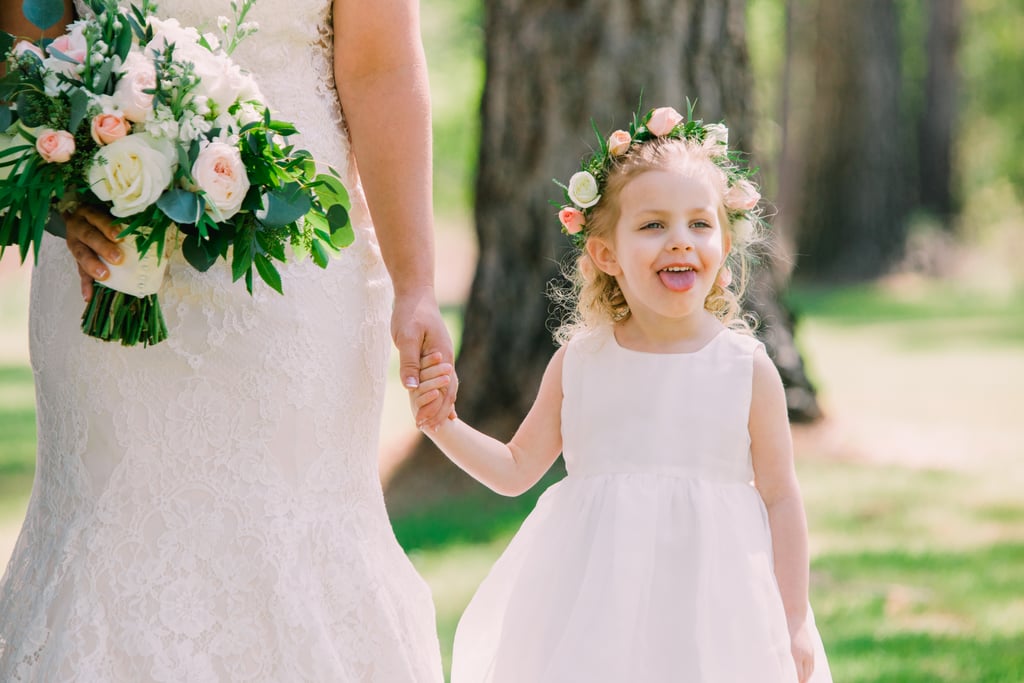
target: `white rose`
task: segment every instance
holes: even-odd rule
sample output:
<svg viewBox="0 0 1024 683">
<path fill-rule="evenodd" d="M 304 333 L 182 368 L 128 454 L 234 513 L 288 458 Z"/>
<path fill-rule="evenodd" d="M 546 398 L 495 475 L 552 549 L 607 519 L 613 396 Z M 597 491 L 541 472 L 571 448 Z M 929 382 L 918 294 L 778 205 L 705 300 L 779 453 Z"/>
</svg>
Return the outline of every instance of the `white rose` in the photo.
<svg viewBox="0 0 1024 683">
<path fill-rule="evenodd" d="M 215 221 L 220 222 L 229 219 L 239 211 L 243 200 L 250 187 L 250 183 L 238 149 L 221 142 L 213 142 L 201 150 L 192 168 L 192 175 L 197 187 L 205 193 L 206 211 Z"/>
<path fill-rule="evenodd" d="M 155 203 L 171 183 L 176 164 L 174 150 L 166 141 L 157 139 L 145 133 L 128 135 L 101 148 L 96 154 L 94 162 L 89 168 L 88 175 L 91 190 L 102 201 L 111 202 L 111 214 L 118 217 L 133 216 Z"/>
<path fill-rule="evenodd" d="M 570 200 L 579 208 L 588 208 L 594 205 L 599 201 L 598 186 L 596 178 L 588 172 L 581 171 L 574 174 L 570 179 L 568 187 L 568 192 Z"/>
<path fill-rule="evenodd" d="M 145 92 L 154 88 L 156 84 L 156 77 L 155 68 L 150 58 L 143 54 L 133 50 L 128 55 L 120 70 L 121 76 L 117 83 L 113 97 L 115 106 L 121 111 L 128 120 L 135 122 L 144 122 L 152 110 L 153 95 Z"/>
<path fill-rule="evenodd" d="M 713 124 L 709 124 L 704 127 L 705 131 L 705 144 L 710 145 L 717 144 L 728 145 L 728 140 L 729 132 L 727 127 L 719 122 Z"/>
</svg>

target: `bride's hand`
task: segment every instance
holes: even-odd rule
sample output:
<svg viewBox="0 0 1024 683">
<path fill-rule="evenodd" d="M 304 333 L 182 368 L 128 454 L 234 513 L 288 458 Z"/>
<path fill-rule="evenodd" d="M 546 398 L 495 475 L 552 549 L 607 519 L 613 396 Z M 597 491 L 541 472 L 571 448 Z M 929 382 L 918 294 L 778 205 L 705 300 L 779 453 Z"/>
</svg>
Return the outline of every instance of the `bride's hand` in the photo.
<svg viewBox="0 0 1024 683">
<path fill-rule="evenodd" d="M 454 356 L 451 338 L 441 316 L 432 287 L 425 286 L 397 293 L 392 318 L 392 335 L 399 352 L 401 381 L 407 389 L 415 389 L 419 384 L 421 357 L 439 353 L 441 362 L 454 367 Z M 458 386 L 457 376 L 452 370 L 451 381 L 442 392 L 442 400 L 430 402 L 420 408 L 416 416 L 416 424 L 426 428 L 436 427 L 452 413 Z"/>
<path fill-rule="evenodd" d="M 111 217 L 106 213 L 93 207 L 81 206 L 73 212 L 64 215 L 66 226 L 66 245 L 76 260 L 81 281 L 81 289 L 84 300 L 89 302 L 93 293 L 93 281 L 103 281 L 109 277 L 109 270 L 99 258 L 100 255 L 111 264 L 121 263 L 123 256 L 116 239 L 121 229 L 112 224 Z"/>
</svg>

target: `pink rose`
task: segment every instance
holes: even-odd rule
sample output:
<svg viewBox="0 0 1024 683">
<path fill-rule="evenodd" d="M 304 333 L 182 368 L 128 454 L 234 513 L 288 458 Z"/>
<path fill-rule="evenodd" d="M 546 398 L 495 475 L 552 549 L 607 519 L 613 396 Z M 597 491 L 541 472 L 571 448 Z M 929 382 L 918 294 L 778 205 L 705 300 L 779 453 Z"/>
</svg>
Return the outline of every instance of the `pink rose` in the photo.
<svg viewBox="0 0 1024 683">
<path fill-rule="evenodd" d="M 761 197 L 759 193 L 749 181 L 745 180 L 740 180 L 727 190 L 723 199 L 726 208 L 732 211 L 748 211 L 753 209 L 757 204 Z"/>
<path fill-rule="evenodd" d="M 585 225 L 585 215 L 579 210 L 572 207 L 564 207 L 559 212 L 558 216 L 567 233 L 571 235 L 579 233 Z"/>
<path fill-rule="evenodd" d="M 43 160 L 50 163 L 66 163 L 75 152 L 75 142 L 73 137 L 69 132 L 61 130 L 41 129 L 37 137 L 36 148 Z"/>
<path fill-rule="evenodd" d="M 41 60 L 45 58 L 43 51 L 36 45 L 30 41 L 20 40 L 14 47 L 13 52 L 17 57 L 21 57 L 27 53 L 31 53 Z"/>
<path fill-rule="evenodd" d="M 126 136 L 132 128 L 122 113 L 103 113 L 93 117 L 91 125 L 91 135 L 96 144 L 105 145 Z"/>
<path fill-rule="evenodd" d="M 198 188 L 205 193 L 206 203 L 206 210 L 215 221 L 219 222 L 229 219 L 237 213 L 250 187 L 250 182 L 238 149 L 222 142 L 212 142 L 199 153 L 191 169 L 192 175 Z"/>
<path fill-rule="evenodd" d="M 617 130 L 611 134 L 608 140 L 608 151 L 611 156 L 619 156 L 627 152 L 631 143 L 631 137 L 629 133 L 623 130 Z"/>
<path fill-rule="evenodd" d="M 119 73 L 120 77 L 115 88 L 114 101 L 118 109 L 122 111 L 127 119 L 134 122 L 144 122 L 152 109 L 153 94 L 145 92 L 156 87 L 156 74 L 153 62 L 140 52 L 132 51 L 128 55 Z"/>
<path fill-rule="evenodd" d="M 647 129 L 654 135 L 660 137 L 668 134 L 682 121 L 683 117 L 674 109 L 670 107 L 661 107 L 653 110 L 646 125 Z"/>
</svg>

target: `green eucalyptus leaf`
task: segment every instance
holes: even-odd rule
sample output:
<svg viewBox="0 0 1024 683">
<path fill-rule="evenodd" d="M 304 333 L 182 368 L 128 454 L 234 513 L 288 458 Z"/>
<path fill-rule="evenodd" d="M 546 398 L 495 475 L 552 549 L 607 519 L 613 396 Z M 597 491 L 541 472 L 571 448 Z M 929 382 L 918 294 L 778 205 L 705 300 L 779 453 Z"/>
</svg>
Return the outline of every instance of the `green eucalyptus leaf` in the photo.
<svg viewBox="0 0 1024 683">
<path fill-rule="evenodd" d="M 63 0 L 23 0 L 22 9 L 24 16 L 33 24 L 39 28 L 44 30 L 56 24 L 63 18 L 65 8 Z"/>
<path fill-rule="evenodd" d="M 261 219 L 266 226 L 273 228 L 284 227 L 293 223 L 310 211 L 312 204 L 310 197 L 297 183 L 290 183 L 267 194 L 267 209 L 266 216 Z"/>
<path fill-rule="evenodd" d="M 87 114 L 89 105 L 89 96 L 84 90 L 78 89 L 73 89 L 69 95 L 70 106 L 69 123 L 69 131 L 74 133 L 85 118 Z"/>
<path fill-rule="evenodd" d="M 217 258 L 216 252 L 211 254 L 206 247 L 206 243 L 197 235 L 187 235 L 182 243 L 182 253 L 186 260 L 191 265 L 199 272 L 205 272 L 216 262 Z"/>
<path fill-rule="evenodd" d="M 201 211 L 199 196 L 195 193 L 180 189 L 173 189 L 164 193 L 157 201 L 157 207 L 172 221 L 183 224 L 194 224 L 199 220 Z"/>
<path fill-rule="evenodd" d="M 330 236 L 330 241 L 333 246 L 339 249 L 350 246 L 355 240 L 355 236 L 354 231 L 351 226 L 346 225 L 337 229 L 332 229 Z"/>
</svg>

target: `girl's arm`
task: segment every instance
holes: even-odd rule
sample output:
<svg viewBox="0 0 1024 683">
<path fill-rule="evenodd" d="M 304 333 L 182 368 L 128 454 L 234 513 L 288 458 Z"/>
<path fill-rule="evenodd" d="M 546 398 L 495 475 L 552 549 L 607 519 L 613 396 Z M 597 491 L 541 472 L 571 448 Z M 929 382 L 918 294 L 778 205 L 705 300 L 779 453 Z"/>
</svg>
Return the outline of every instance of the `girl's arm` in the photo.
<svg viewBox="0 0 1024 683">
<path fill-rule="evenodd" d="M 806 622 L 808 601 L 809 563 L 806 518 L 794 466 L 793 452 L 784 391 L 779 372 L 760 346 L 754 356 L 753 382 L 749 424 L 752 457 L 756 486 L 766 505 L 772 540 L 775 572 L 792 640 L 793 654 L 801 681 L 807 680 L 813 667 L 813 656 Z"/>
<path fill-rule="evenodd" d="M 436 428 L 425 428 L 424 432 L 449 458 L 470 475 L 499 494 L 510 496 L 520 495 L 536 483 L 550 467 L 561 451 L 562 370 L 565 347 L 560 347 L 547 366 L 534 404 L 510 442 L 505 444 L 474 429 L 459 419 L 445 420 Z M 445 363 L 426 368 L 421 376 L 421 386 L 412 396 L 413 410 L 437 399 L 439 390 L 446 385 L 449 368 Z"/>
<path fill-rule="evenodd" d="M 452 343 L 440 314 L 434 291 L 434 256 L 432 198 L 431 114 L 426 65 L 420 34 L 417 0 L 334 0 L 334 66 L 338 92 L 349 129 L 352 145 L 382 253 L 396 291 L 391 330 L 400 355 L 400 376 L 407 387 L 416 387 L 421 357 L 439 351 L 447 364 L 453 361 Z M 449 415 L 456 391 L 453 381 L 442 400 L 428 407 L 427 414 L 418 418 L 434 426 Z"/>
</svg>

